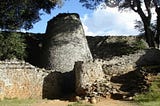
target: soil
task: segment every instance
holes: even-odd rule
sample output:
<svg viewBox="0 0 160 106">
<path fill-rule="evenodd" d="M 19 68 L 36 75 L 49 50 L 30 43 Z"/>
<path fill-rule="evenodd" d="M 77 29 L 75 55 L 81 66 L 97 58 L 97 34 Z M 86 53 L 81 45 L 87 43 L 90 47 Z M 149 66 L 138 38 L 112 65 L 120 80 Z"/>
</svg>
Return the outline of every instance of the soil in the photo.
<svg viewBox="0 0 160 106">
<path fill-rule="evenodd" d="M 138 106 L 138 105 L 132 102 L 128 101 L 124 101 L 109 99 L 104 99 L 99 102 L 95 104 L 91 104 L 91 106 Z M 33 106 L 68 106 L 69 104 L 73 104 L 74 102 L 65 101 L 59 100 L 44 100 L 46 101 L 41 101 L 32 105 Z"/>
</svg>

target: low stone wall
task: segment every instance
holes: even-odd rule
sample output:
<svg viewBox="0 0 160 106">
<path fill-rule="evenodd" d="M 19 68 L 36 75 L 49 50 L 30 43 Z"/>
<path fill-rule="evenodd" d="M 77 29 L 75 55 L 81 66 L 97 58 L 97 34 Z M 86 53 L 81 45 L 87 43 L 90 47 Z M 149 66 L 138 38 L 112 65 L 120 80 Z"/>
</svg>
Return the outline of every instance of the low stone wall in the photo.
<svg viewBox="0 0 160 106">
<path fill-rule="evenodd" d="M 12 60 L 10 61 L 0 61 L 0 97 L 1 99 L 6 98 L 22 98 L 20 99 L 29 98 L 42 98 L 43 84 L 44 79 L 48 74 L 44 69 L 40 69 L 33 66 L 23 61 Z"/>
<path fill-rule="evenodd" d="M 135 84 L 140 84 L 139 77 L 140 76 L 144 77 L 141 75 L 140 71 L 137 71 L 138 67 L 148 66 L 151 65 L 155 66 L 160 64 L 160 59 L 159 61 L 160 55 L 160 51 L 155 49 L 149 49 L 147 50 L 142 50 L 135 53 L 134 54 L 124 55 L 120 57 L 116 56 L 110 59 L 106 60 L 97 59 L 93 61 L 85 62 L 78 62 L 75 64 L 76 84 L 76 93 L 81 96 L 86 96 L 90 97 L 97 96 L 102 96 L 106 97 L 108 95 L 119 93 L 121 92 L 121 84 L 120 86 L 113 83 L 115 80 L 116 78 L 116 82 L 123 80 L 124 80 L 126 83 L 128 79 L 128 83 L 131 77 L 133 81 L 137 83 L 130 83 L 126 88 L 135 86 Z M 137 91 L 141 89 L 137 88 L 136 89 Z M 140 80 L 143 81 L 143 80 L 144 79 Z M 137 76 L 137 80 L 136 78 Z"/>
<path fill-rule="evenodd" d="M 92 61 L 84 62 L 76 62 L 75 66 L 73 71 L 67 73 L 63 73 L 57 72 L 53 70 L 49 70 L 41 69 L 31 65 L 30 64 L 23 61 L 12 60 L 8 61 L 0 61 L 0 99 L 7 98 L 46 98 L 51 99 L 63 97 L 64 95 L 68 95 L 75 92 L 76 89 L 77 94 L 81 95 L 86 94 L 84 95 L 93 96 L 97 95 L 99 96 L 103 95 L 104 96 L 116 93 L 120 91 L 112 82 L 111 80 L 116 80 L 117 81 L 121 80 L 121 76 L 125 75 L 129 76 L 128 75 L 127 73 L 131 73 L 129 77 L 134 77 L 134 75 L 132 75 L 133 71 L 138 67 L 152 65 L 159 65 L 160 63 L 160 51 L 155 49 L 148 49 L 150 50 L 146 50 L 140 51 L 136 53 L 128 55 L 124 55 L 120 57 L 113 57 L 112 59 L 108 59 L 104 60 L 98 59 Z M 132 82 L 128 85 L 132 86 Z M 75 80 L 75 74 L 76 76 L 76 83 Z M 75 85 L 73 84 L 76 84 L 76 88 L 75 90 Z M 72 83 L 67 83 L 69 81 Z M 126 80 L 128 79 L 123 79 Z"/>
<path fill-rule="evenodd" d="M 75 84 L 74 86 L 75 81 L 74 77 L 74 73 L 73 71 L 64 73 L 57 72 L 53 70 L 49 70 L 43 69 L 38 68 L 30 64 L 23 61 L 13 60 L 9 60 L 7 61 L 0 61 L 0 99 L 7 98 L 11 99 L 14 98 L 24 99 L 31 98 L 45 98 L 49 99 L 60 98 L 66 95 L 73 93 L 75 89 Z"/>
<path fill-rule="evenodd" d="M 138 51 L 138 50 L 142 50 L 146 48 L 148 48 L 147 44 L 143 38 L 143 36 L 86 36 L 87 38 L 88 44 L 92 54 L 93 58 L 99 58 L 101 59 L 112 58 L 116 56 L 120 56 L 125 55 L 132 54 Z"/>
</svg>

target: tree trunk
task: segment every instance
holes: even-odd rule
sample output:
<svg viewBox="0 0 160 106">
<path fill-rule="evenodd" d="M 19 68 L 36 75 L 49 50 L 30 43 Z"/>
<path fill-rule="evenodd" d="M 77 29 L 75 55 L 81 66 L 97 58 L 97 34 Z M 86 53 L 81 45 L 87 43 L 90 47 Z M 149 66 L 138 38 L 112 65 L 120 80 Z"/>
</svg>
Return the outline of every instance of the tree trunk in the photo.
<svg viewBox="0 0 160 106">
<path fill-rule="evenodd" d="M 151 28 L 150 18 L 145 17 L 141 17 L 142 21 L 144 25 L 145 34 L 146 42 L 147 42 L 149 47 L 151 47 L 155 48 L 154 38 L 154 34 Z"/>
<path fill-rule="evenodd" d="M 144 25 L 145 35 L 146 39 L 146 43 L 147 42 L 149 47 L 151 47 L 155 48 L 154 38 L 154 34 L 150 27 L 151 26 Z"/>
<path fill-rule="evenodd" d="M 155 35 L 155 40 L 157 48 L 159 48 L 160 40 L 160 8 L 157 7 L 156 9 L 157 17 L 157 22 L 156 29 L 157 33 Z"/>
<path fill-rule="evenodd" d="M 142 6 L 140 0 L 138 0 L 136 1 L 137 5 L 136 3 L 137 7 L 136 11 L 135 8 L 131 8 L 139 14 L 144 25 L 145 35 L 146 39 L 146 43 L 147 42 L 149 47 L 151 47 L 155 48 L 154 38 L 154 34 L 151 28 L 151 15 L 152 17 L 151 10 L 151 5 L 150 7 L 151 1 L 145 0 L 144 2 L 146 9 L 147 14 L 143 11 Z"/>
</svg>

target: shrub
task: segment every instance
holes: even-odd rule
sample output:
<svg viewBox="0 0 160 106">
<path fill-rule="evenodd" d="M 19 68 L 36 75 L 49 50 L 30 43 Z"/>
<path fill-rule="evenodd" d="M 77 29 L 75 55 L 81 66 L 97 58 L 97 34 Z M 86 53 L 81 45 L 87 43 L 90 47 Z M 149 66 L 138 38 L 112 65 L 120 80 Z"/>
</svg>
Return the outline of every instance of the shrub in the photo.
<svg viewBox="0 0 160 106">
<path fill-rule="evenodd" d="M 142 94 L 136 95 L 134 98 L 134 100 L 140 104 L 140 106 L 160 106 L 160 76 L 158 75 L 151 84 L 150 88 L 149 86 L 149 91 Z"/>
<path fill-rule="evenodd" d="M 147 48 L 147 45 L 144 43 L 146 42 L 141 39 L 137 39 L 132 45 L 133 45 L 135 50 L 142 50 Z"/>
<path fill-rule="evenodd" d="M 24 43 L 25 41 L 24 37 L 19 33 L 9 32 L 0 32 L 0 60 L 11 59 L 15 58 L 23 60 L 26 56 L 25 47 L 26 49 L 26 44 Z"/>
</svg>

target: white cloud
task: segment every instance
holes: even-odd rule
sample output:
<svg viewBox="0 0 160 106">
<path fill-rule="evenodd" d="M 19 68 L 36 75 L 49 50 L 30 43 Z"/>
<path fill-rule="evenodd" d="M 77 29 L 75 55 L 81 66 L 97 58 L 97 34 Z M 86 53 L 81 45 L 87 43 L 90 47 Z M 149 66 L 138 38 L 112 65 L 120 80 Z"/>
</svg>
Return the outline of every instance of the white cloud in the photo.
<svg viewBox="0 0 160 106">
<path fill-rule="evenodd" d="M 86 35 L 93 35 L 91 36 L 98 35 L 135 35 L 139 33 L 136 29 L 134 29 L 135 24 L 135 20 L 140 20 L 140 17 L 135 13 L 131 11 L 125 12 L 121 12 L 116 8 L 112 8 L 106 7 L 108 8 L 102 8 L 104 9 L 98 8 L 99 9 L 92 11 L 94 12 L 90 14 L 86 14 L 82 17 L 81 18 Z"/>
</svg>

